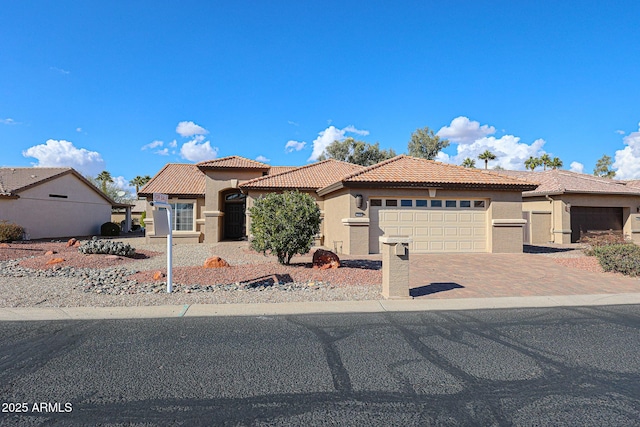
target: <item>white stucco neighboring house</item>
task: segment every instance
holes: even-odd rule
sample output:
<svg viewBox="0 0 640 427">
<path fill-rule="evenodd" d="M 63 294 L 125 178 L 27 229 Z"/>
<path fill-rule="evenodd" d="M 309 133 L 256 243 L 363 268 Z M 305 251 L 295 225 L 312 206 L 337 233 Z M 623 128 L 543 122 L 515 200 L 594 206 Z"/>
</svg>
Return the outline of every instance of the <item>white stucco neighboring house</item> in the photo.
<svg viewBox="0 0 640 427">
<path fill-rule="evenodd" d="M 16 223 L 25 229 L 25 237 L 31 239 L 95 235 L 100 233 L 100 226 L 104 223 L 110 221 L 112 207 L 121 205 L 113 201 L 93 185 L 77 171 L 71 168 L 17 168 L 6 167 L 0 169 L 0 220 Z"/>
</svg>

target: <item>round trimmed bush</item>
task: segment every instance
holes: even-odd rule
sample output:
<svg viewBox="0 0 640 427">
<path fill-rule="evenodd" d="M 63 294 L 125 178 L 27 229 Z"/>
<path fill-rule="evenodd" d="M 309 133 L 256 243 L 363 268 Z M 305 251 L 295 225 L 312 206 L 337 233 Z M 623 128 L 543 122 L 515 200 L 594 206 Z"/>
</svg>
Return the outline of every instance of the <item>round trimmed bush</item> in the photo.
<svg viewBox="0 0 640 427">
<path fill-rule="evenodd" d="M 107 222 L 101 225 L 101 235 L 104 236 L 119 236 L 120 234 L 120 227 L 118 224 L 111 222 Z"/>
</svg>

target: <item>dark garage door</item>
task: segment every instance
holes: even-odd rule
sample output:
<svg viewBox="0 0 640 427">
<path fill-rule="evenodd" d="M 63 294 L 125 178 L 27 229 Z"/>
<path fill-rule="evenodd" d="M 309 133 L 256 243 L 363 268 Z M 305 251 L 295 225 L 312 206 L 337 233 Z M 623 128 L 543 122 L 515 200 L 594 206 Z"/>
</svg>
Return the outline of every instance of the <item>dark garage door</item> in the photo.
<svg viewBox="0 0 640 427">
<path fill-rule="evenodd" d="M 577 242 L 580 238 L 581 234 L 591 231 L 605 231 L 607 230 L 622 231 L 623 226 L 622 219 L 623 215 L 622 208 L 606 207 L 579 207 L 571 206 L 571 225 L 572 235 L 571 242 Z"/>
</svg>

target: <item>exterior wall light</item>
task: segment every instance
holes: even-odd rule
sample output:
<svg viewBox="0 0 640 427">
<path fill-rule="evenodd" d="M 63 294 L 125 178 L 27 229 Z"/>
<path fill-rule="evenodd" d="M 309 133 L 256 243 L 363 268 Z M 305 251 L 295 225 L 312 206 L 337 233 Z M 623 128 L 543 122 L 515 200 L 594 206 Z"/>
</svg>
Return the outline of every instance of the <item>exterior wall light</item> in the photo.
<svg viewBox="0 0 640 427">
<path fill-rule="evenodd" d="M 360 194 L 359 194 L 355 196 L 356 206 L 357 208 L 361 209 L 363 205 L 363 196 Z"/>
</svg>

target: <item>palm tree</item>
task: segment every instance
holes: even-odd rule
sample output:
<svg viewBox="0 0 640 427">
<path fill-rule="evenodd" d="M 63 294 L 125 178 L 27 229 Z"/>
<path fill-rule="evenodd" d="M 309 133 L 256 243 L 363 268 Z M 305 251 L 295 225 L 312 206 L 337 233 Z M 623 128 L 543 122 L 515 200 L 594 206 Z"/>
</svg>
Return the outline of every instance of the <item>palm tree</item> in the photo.
<svg viewBox="0 0 640 427">
<path fill-rule="evenodd" d="M 560 168 L 563 166 L 563 162 L 558 157 L 554 157 L 549 164 L 550 167 L 555 170 L 556 169 Z"/>
<path fill-rule="evenodd" d="M 534 169 L 542 164 L 540 158 L 530 156 L 529 159 L 525 160 L 524 164 L 525 164 L 526 169 L 531 169 L 531 171 L 534 171 Z"/>
<path fill-rule="evenodd" d="M 102 191 L 106 194 L 107 190 L 107 183 L 114 183 L 113 179 L 111 175 L 108 171 L 103 171 L 96 177 L 96 181 L 100 182 Z"/>
<path fill-rule="evenodd" d="M 141 176 L 137 176 L 133 179 L 129 181 L 129 185 L 135 186 L 136 190 L 136 195 L 139 191 L 140 187 L 143 187 L 147 182 L 151 180 L 151 176 L 147 175 L 143 177 Z"/>
<path fill-rule="evenodd" d="M 546 166 L 550 166 L 551 161 L 552 161 L 549 155 L 545 153 L 546 154 L 541 155 L 539 159 L 543 166 L 543 170 L 547 171 L 546 170 Z"/>
<path fill-rule="evenodd" d="M 466 157 L 460 165 L 466 168 L 475 168 L 475 160 L 468 157 L 467 158 Z"/>
<path fill-rule="evenodd" d="M 484 160 L 485 164 L 485 169 L 488 169 L 488 161 L 490 160 L 494 160 L 496 159 L 496 155 L 491 152 L 488 149 L 486 150 L 478 156 L 478 159 Z"/>
</svg>

